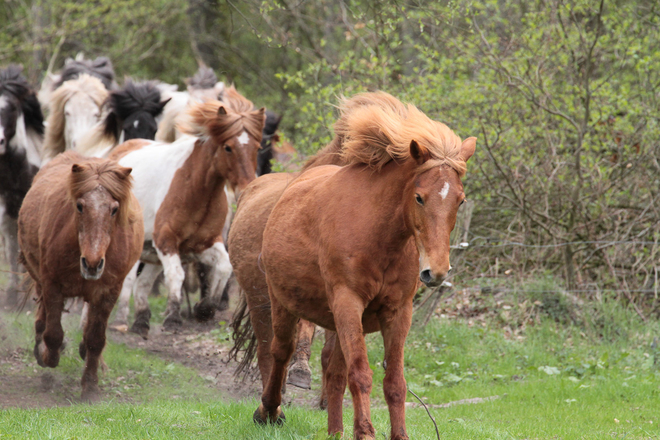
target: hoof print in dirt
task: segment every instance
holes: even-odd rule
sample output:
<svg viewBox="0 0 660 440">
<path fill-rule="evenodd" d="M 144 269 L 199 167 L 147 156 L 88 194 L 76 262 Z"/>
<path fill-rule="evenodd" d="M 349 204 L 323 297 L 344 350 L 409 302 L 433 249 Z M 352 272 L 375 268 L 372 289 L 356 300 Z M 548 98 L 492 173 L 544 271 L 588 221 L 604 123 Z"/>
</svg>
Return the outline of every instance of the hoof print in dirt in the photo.
<svg viewBox="0 0 660 440">
<path fill-rule="evenodd" d="M 81 395 L 81 400 L 83 403 L 87 403 L 91 404 L 94 403 L 99 402 L 101 398 L 100 391 L 98 388 L 94 390 L 84 391 L 83 391 Z"/>
<path fill-rule="evenodd" d="M 284 413 L 279 406 L 276 411 L 277 415 L 274 419 L 268 415 L 262 404 L 255 411 L 253 415 L 253 419 L 254 423 L 262 425 L 273 424 L 278 426 L 282 426 L 286 420 Z"/>
</svg>

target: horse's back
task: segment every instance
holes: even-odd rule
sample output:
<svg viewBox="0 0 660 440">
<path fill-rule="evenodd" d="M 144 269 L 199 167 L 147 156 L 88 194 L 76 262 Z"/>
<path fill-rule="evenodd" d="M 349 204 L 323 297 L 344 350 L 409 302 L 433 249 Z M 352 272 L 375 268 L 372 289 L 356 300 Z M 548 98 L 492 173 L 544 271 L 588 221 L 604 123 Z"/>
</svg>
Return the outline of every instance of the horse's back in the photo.
<svg viewBox="0 0 660 440">
<path fill-rule="evenodd" d="M 153 141 L 142 139 L 132 139 L 121 144 L 117 146 L 111 150 L 108 156 L 109 159 L 118 161 L 125 156 L 130 153 L 134 151 L 138 150 L 151 143 Z"/>
</svg>

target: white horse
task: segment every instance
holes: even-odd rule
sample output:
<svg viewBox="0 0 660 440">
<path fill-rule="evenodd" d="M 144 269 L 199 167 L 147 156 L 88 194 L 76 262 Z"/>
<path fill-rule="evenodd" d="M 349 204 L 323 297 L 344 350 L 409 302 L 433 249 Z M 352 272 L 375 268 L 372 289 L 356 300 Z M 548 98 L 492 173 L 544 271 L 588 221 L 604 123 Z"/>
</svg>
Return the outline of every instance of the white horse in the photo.
<svg viewBox="0 0 660 440">
<path fill-rule="evenodd" d="M 45 138 L 42 156 L 44 164 L 58 154 L 68 150 L 75 150 L 86 156 L 94 156 L 100 153 L 93 150 L 80 151 L 77 147 L 80 141 L 103 117 L 103 104 L 108 96 L 108 92 L 100 80 L 87 74 L 82 74 L 77 79 L 64 82 L 50 97 L 50 113 L 47 120 Z"/>
</svg>

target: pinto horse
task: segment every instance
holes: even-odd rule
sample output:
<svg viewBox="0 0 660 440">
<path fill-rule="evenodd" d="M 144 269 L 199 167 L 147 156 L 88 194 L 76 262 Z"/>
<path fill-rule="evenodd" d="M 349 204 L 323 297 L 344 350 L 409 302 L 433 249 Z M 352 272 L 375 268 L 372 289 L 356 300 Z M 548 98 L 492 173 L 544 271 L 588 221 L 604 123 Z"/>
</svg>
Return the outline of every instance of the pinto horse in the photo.
<svg viewBox="0 0 660 440">
<path fill-rule="evenodd" d="M 182 325 L 180 313 L 181 291 L 184 275 L 182 263 L 186 261 L 199 261 L 209 267 L 210 294 L 197 305 L 197 311 L 215 307 L 231 273 L 231 266 L 221 235 L 228 209 L 225 187 L 226 182 L 236 192 L 242 191 L 255 177 L 256 158 L 264 122 L 264 108 L 254 111 L 252 103 L 230 88 L 227 93 L 236 93 L 236 100 L 230 105 L 217 101 L 210 101 L 190 107 L 179 125 L 180 130 L 189 135 L 169 144 L 138 140 L 130 141 L 114 149 L 110 157 L 118 160 L 121 165 L 132 167 L 135 181 L 135 192 L 143 208 L 145 219 L 145 237 L 152 245 L 155 252 L 144 253 L 143 260 L 146 264 L 138 280 L 135 296 L 136 317 L 130 331 L 148 337 L 150 313 L 147 296 L 157 276 L 163 269 L 169 294 L 164 327 L 170 328 Z M 125 282 L 114 327 L 127 319 L 128 304 L 138 265 Z"/>
<path fill-rule="evenodd" d="M 105 342 L 107 321 L 121 290 L 122 281 L 141 254 L 144 234 L 141 210 L 131 191 L 131 169 L 119 166 L 116 162 L 104 159 L 86 158 L 74 152 L 67 152 L 54 159 L 37 174 L 20 210 L 18 233 L 22 260 L 35 283 L 38 303 L 35 325 L 36 335 L 34 353 L 39 366 L 55 368 L 58 364 L 64 335 L 61 324 L 61 316 L 66 298 L 81 297 L 90 305 L 89 316 L 78 352 L 86 362 L 82 380 L 82 400 L 95 400 L 98 396 L 98 364 Z"/>
<path fill-rule="evenodd" d="M 83 136 L 77 150 L 87 156 L 103 157 L 113 148 L 120 143 L 133 139 L 154 139 L 158 126 L 156 120 L 161 114 L 165 105 L 169 102 L 171 98 L 161 100 L 161 93 L 155 81 L 135 82 L 128 79 L 122 88 L 111 92 L 104 105 L 105 118 Z"/>
<path fill-rule="evenodd" d="M 87 74 L 82 74 L 77 79 L 67 81 L 52 94 L 50 105 L 50 113 L 48 117 L 43 150 L 42 155 L 45 163 L 50 160 L 58 154 L 68 150 L 78 150 L 79 144 L 84 135 L 100 122 L 102 117 L 103 105 L 109 93 L 100 80 Z"/>
<path fill-rule="evenodd" d="M 335 132 L 344 138 L 340 153 L 347 165 L 343 167 L 329 165 L 310 168 L 288 186 L 269 216 L 263 236 L 262 259 L 270 294 L 274 336 L 271 347 L 273 366 L 253 420 L 262 423 L 281 423 L 284 418 L 280 405 L 285 370 L 295 346 L 296 324 L 301 317 L 338 333 L 338 343 L 332 353 L 325 377 L 328 396 L 328 434 L 343 433 L 342 402 L 347 381 L 353 398 L 355 439 L 376 439 L 370 415 L 370 395 L 372 383 L 364 334 L 379 331 L 383 337 L 387 367 L 383 387 L 390 414 L 392 439 L 407 439 L 405 424 L 406 384 L 403 373 L 403 351 L 412 316 L 412 301 L 419 280 L 430 286 L 439 285 L 449 271 L 450 233 L 455 225 L 457 210 L 465 198 L 460 178 L 466 172 L 466 161 L 474 154 L 476 138 L 468 138 L 463 142 L 446 125 L 431 120 L 412 105 L 405 105 L 388 94 L 361 94 L 341 104 L 343 116 L 335 126 Z"/>
<path fill-rule="evenodd" d="M 43 116 L 35 94 L 22 74 L 22 66 L 12 65 L 0 71 L 0 232 L 4 238 L 6 256 L 11 268 L 10 282 L 5 301 L 9 305 L 14 305 L 18 302 L 19 273 L 21 269 L 18 263 L 19 249 L 17 235 L 17 222 L 20 206 L 40 166 L 40 151 L 44 134 Z"/>
</svg>

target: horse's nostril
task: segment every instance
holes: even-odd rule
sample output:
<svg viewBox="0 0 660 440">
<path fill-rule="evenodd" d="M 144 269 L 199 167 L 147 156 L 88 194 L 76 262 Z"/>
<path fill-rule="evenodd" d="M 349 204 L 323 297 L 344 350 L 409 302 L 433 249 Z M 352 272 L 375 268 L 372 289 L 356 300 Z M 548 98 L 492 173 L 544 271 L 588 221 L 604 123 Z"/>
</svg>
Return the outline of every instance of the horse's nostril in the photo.
<svg viewBox="0 0 660 440">
<path fill-rule="evenodd" d="M 101 259 L 100 263 L 99 263 L 97 268 L 98 270 L 102 270 L 104 265 L 104 261 L 106 260 L 102 259 Z"/>
<path fill-rule="evenodd" d="M 88 268 L 88 266 L 87 261 L 85 257 L 82 257 L 81 260 L 82 265 L 85 270 L 89 269 Z"/>
<path fill-rule="evenodd" d="M 424 283 L 428 283 L 433 279 L 431 270 L 429 269 L 425 269 L 420 272 L 420 280 Z"/>
<path fill-rule="evenodd" d="M 0 146 L 3 146 L 5 143 L 5 139 L 3 138 L 1 139 L 0 140 Z"/>
</svg>

